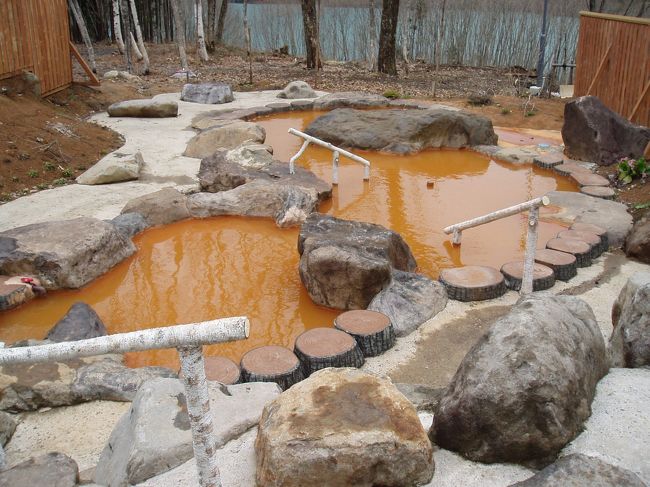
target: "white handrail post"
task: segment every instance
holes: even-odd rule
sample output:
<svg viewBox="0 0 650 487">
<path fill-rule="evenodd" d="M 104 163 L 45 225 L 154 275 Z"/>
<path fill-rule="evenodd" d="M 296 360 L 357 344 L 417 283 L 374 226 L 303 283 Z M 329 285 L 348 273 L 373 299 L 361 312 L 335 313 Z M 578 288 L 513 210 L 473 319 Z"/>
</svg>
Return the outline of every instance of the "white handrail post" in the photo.
<svg viewBox="0 0 650 487">
<path fill-rule="evenodd" d="M 295 162 L 304 152 L 308 146 L 310 142 L 311 141 L 305 140 L 298 152 L 290 159 L 289 164 L 290 168 L 289 169 L 290 174 L 295 174 Z"/>
<path fill-rule="evenodd" d="M 213 418 L 210 409 L 210 404 L 202 350 L 202 346 L 177 347 L 180 359 L 186 398 L 187 407 L 192 433 L 194 454 L 201 487 L 221 487 L 220 474 L 216 459 L 216 440 L 214 434 Z"/>
<path fill-rule="evenodd" d="M 459 245 L 461 244 L 462 232 L 460 229 L 455 229 L 453 230 L 452 243 L 454 245 Z"/>
<path fill-rule="evenodd" d="M 339 154 L 338 150 L 333 152 L 332 171 L 332 184 L 334 185 L 338 185 L 339 177 Z"/>
<path fill-rule="evenodd" d="M 536 246 L 537 246 L 537 233 L 538 225 L 539 207 L 535 206 L 529 210 L 526 245 L 522 282 L 520 292 L 522 296 L 533 293 L 534 266 Z"/>
<path fill-rule="evenodd" d="M 364 179 L 365 181 L 369 181 L 370 177 L 370 166 L 368 165 L 364 165 Z"/>
</svg>

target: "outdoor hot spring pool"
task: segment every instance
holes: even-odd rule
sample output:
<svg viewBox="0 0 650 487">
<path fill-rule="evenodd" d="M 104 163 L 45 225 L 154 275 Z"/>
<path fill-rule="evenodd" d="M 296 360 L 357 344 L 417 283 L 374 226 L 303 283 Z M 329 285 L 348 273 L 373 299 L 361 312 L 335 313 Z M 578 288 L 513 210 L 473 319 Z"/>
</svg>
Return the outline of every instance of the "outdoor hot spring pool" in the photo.
<svg viewBox="0 0 650 487">
<path fill-rule="evenodd" d="M 292 348 L 294 339 L 305 330 L 320 326 L 330 326 L 340 312 L 313 304 L 301 282 L 298 273 L 297 229 L 279 229 L 271 219 L 217 217 L 201 220 L 189 220 L 145 231 L 134 238 L 137 253 L 82 289 L 53 292 L 22 307 L 0 314 L 0 340 L 8 343 L 27 338 L 42 338 L 76 301 L 84 301 L 95 309 L 111 333 L 182 323 L 204 321 L 220 317 L 247 315 L 251 322 L 251 334 L 248 340 L 206 347 L 206 355 L 221 355 L 238 361 L 247 350 L 272 343 Z M 492 161 L 488 157 L 470 151 L 428 150 L 412 156 L 397 156 L 371 152 L 354 151 L 372 163 L 370 182 L 363 182 L 363 166 L 341 158 L 340 183 L 334 190 L 332 199 L 321 206 L 320 211 L 343 218 L 377 223 L 399 232 L 409 244 L 423 274 L 435 279 L 441 269 L 463 265 L 488 265 L 498 269 L 505 262 L 523 258 L 527 216 L 521 214 L 464 232 L 462 246 L 454 248 L 442 230 L 446 226 L 536 197 L 553 190 L 576 191 L 577 187 L 568 179 L 529 164 L 517 165 Z M 273 146 L 275 159 L 286 161 L 299 150 L 302 140 L 287 134 L 288 127 L 303 129 L 322 112 L 308 111 L 285 113 L 257 119 L 267 132 L 267 143 Z M 298 162 L 326 181 L 331 181 L 331 152 L 311 145 Z M 177 367 L 176 350 L 156 350 L 129 354 L 126 362 L 132 366 L 157 365 Z M 544 242 L 564 228 L 557 223 L 541 222 L 539 242 Z M 432 188 L 427 187 L 428 180 L 435 182 Z"/>
</svg>

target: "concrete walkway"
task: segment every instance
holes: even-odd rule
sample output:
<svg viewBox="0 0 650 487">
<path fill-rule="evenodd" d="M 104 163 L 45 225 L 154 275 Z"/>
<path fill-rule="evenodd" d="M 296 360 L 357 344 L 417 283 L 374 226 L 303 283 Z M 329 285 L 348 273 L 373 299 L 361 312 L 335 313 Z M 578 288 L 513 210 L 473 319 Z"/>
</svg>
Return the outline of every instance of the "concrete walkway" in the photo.
<svg viewBox="0 0 650 487">
<path fill-rule="evenodd" d="M 114 152 L 126 154 L 141 152 L 145 163 L 138 181 L 90 186 L 74 184 L 35 193 L 15 200 L 0 206 L 0 231 L 34 223 L 75 218 L 83 216 L 107 219 L 117 216 L 126 203 L 132 198 L 160 190 L 165 187 L 174 187 L 182 191 L 198 189 L 197 174 L 201 160 L 183 156 L 187 143 L 196 133 L 190 126 L 193 118 L 203 112 L 249 108 L 285 101 L 277 98 L 278 90 L 270 91 L 234 93 L 235 101 L 221 105 L 207 105 L 180 101 L 180 93 L 171 93 L 154 96 L 155 100 L 178 102 L 180 114 L 175 118 L 159 118 L 155 119 L 111 117 L 105 112 L 93 116 L 90 120 L 119 132 L 125 139 L 125 144 Z M 319 96 L 327 93 L 317 92 Z"/>
</svg>

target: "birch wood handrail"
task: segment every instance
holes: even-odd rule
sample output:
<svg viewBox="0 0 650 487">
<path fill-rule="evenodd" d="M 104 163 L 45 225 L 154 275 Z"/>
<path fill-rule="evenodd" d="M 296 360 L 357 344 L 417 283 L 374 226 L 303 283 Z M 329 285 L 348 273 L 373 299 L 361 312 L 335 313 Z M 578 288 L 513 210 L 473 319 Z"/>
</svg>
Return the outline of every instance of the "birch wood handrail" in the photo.
<svg viewBox="0 0 650 487">
<path fill-rule="evenodd" d="M 533 287 L 533 276 L 535 252 L 537 241 L 537 230 L 539 215 L 539 206 L 549 206 L 551 200 L 546 196 L 542 196 L 514 206 L 492 212 L 488 214 L 447 227 L 443 229 L 445 234 L 453 233 L 452 240 L 453 245 L 461 245 L 462 231 L 471 228 L 526 211 L 529 212 L 525 255 L 521 289 L 520 293 L 523 295 L 532 293 Z"/>
<path fill-rule="evenodd" d="M 118 353 L 169 348 L 177 348 L 180 359 L 186 398 L 188 415 L 190 420 L 194 454 L 201 487 L 221 487 L 220 475 L 216 459 L 216 439 L 214 435 L 213 417 L 210 411 L 209 399 L 202 346 L 208 344 L 220 343 L 248 338 L 250 329 L 250 322 L 245 316 L 212 320 L 204 322 L 143 330 L 76 341 L 35 346 L 0 349 L 0 364 L 45 362 L 59 360 L 68 360 L 81 357 L 111 353 Z M 0 460 L 4 453 L 0 446 Z"/>
<path fill-rule="evenodd" d="M 293 135 L 303 138 L 304 142 L 299 150 L 289 161 L 290 169 L 290 174 L 295 174 L 295 162 L 304 152 L 310 143 L 313 143 L 328 149 L 333 152 L 333 166 L 332 183 L 336 185 L 338 182 L 338 174 L 339 156 L 344 156 L 354 161 L 364 165 L 364 180 L 369 180 L 370 165 L 369 161 L 341 148 L 337 147 L 330 143 L 321 140 L 293 128 L 289 128 L 288 132 Z"/>
</svg>

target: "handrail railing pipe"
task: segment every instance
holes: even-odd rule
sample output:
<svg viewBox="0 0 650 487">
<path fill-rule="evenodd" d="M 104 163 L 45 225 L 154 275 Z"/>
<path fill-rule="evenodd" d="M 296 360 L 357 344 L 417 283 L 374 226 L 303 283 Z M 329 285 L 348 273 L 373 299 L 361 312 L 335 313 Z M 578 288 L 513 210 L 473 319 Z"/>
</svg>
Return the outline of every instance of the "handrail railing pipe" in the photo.
<svg viewBox="0 0 650 487">
<path fill-rule="evenodd" d="M 528 217 L 527 234 L 522 283 L 520 293 L 523 295 L 532 293 L 533 287 L 533 277 L 535 253 L 537 242 L 537 233 L 539 214 L 539 207 L 549 205 L 551 200 L 546 196 L 542 196 L 514 206 L 492 212 L 488 214 L 444 228 L 444 233 L 448 234 L 452 233 L 452 243 L 455 245 L 461 245 L 462 231 L 471 228 L 503 218 L 517 214 L 525 211 L 529 212 Z"/>
<path fill-rule="evenodd" d="M 364 180 L 368 181 L 370 173 L 370 162 L 350 152 L 302 132 L 290 127 L 288 132 L 293 135 L 303 138 L 304 142 L 299 150 L 289 161 L 290 169 L 290 174 L 295 174 L 295 161 L 304 153 L 310 142 L 328 149 L 333 152 L 333 158 L 332 163 L 333 169 L 332 184 L 338 184 L 338 169 L 340 156 L 344 156 L 364 166 Z"/>
<path fill-rule="evenodd" d="M 205 487 L 221 487 L 220 475 L 216 459 L 216 440 L 214 433 L 213 417 L 210 410 L 209 398 L 202 349 L 203 345 L 226 342 L 248 338 L 250 329 L 249 320 L 245 317 L 234 317 L 213 320 L 199 323 L 149 329 L 76 341 L 35 346 L 11 348 L 0 348 L 0 364 L 45 362 L 112 353 L 121 353 L 155 349 L 176 348 L 179 354 L 188 411 L 192 433 L 193 446 L 200 486 Z M 3 453 L 0 447 L 0 460 Z"/>
</svg>

